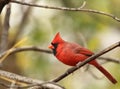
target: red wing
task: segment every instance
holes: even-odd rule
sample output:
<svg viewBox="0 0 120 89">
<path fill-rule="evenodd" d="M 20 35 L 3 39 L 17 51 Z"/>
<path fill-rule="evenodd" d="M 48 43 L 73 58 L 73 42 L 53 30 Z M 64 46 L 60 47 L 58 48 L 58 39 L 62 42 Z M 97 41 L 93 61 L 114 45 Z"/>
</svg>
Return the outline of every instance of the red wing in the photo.
<svg viewBox="0 0 120 89">
<path fill-rule="evenodd" d="M 80 47 L 75 49 L 75 53 L 82 54 L 88 56 L 92 56 L 94 53 L 89 50 L 85 48 Z"/>
</svg>

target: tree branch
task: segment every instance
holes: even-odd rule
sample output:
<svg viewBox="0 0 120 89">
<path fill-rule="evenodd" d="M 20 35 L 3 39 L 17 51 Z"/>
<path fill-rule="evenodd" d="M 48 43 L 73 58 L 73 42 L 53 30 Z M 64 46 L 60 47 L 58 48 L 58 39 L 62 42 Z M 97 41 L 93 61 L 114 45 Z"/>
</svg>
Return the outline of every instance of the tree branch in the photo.
<svg viewBox="0 0 120 89">
<path fill-rule="evenodd" d="M 104 60 L 105 60 L 109 62 L 112 62 L 120 64 L 120 60 L 115 59 L 106 57 L 100 57 L 97 59 Z"/>
<path fill-rule="evenodd" d="M 66 77 L 72 73 L 86 64 L 91 61 L 94 60 L 100 56 L 116 48 L 116 47 L 120 47 L 120 42 L 118 42 L 114 44 L 99 52 L 93 55 L 82 62 L 79 63 L 75 66 L 69 69 L 63 74 L 51 81 L 54 82 L 58 82 Z"/>
<path fill-rule="evenodd" d="M 87 12 L 99 14 L 104 15 L 110 17 L 115 20 L 119 22 L 120 22 L 120 19 L 112 14 L 107 13 L 102 11 L 100 11 L 89 9 L 75 8 L 62 7 L 58 7 L 45 5 L 40 5 L 29 3 L 23 2 L 12 0 L 10 1 L 13 3 L 17 3 L 18 4 L 30 6 L 43 8 L 52 9 L 60 10 L 69 11 L 76 11 Z"/>
<path fill-rule="evenodd" d="M 64 89 L 64 88 L 57 84 L 50 82 L 45 82 L 38 80 L 26 77 L 12 73 L 6 71 L 0 70 L 0 78 L 4 77 L 11 80 L 12 82 L 13 80 L 17 82 L 15 83 L 19 82 L 20 85 L 20 83 L 24 83 L 29 84 L 25 86 L 21 86 L 15 85 L 11 87 L 15 88 L 20 88 L 20 89 L 32 87 L 37 86 L 37 87 L 41 87 L 41 89 Z M 10 89 L 11 85 L 8 85 L 1 83 L 0 84 L 1 85 L 5 87 L 9 87 Z M 33 89 L 37 89 L 39 88 L 35 88 Z"/>
<path fill-rule="evenodd" d="M 44 49 L 39 48 L 41 47 L 31 46 L 26 46 L 28 47 L 15 48 L 13 48 L 10 52 L 8 56 L 12 54 L 13 54 L 24 51 L 34 51 L 46 53 L 52 54 L 52 51 Z M 0 58 L 1 58 L 8 52 L 6 51 L 0 54 Z"/>
<path fill-rule="evenodd" d="M 22 35 L 23 32 L 26 25 L 27 20 L 29 17 L 29 13 L 30 15 L 31 9 L 33 7 L 27 7 L 29 8 L 25 9 L 24 13 L 21 12 L 23 15 L 21 19 L 21 21 L 17 31 L 15 33 L 14 37 L 11 42 L 10 45 L 11 46 L 13 46 L 18 40 Z M 38 0 L 32 0 L 32 3 L 34 3 Z"/>
<path fill-rule="evenodd" d="M 39 84 L 40 85 L 36 84 L 30 84 L 25 86 L 15 85 L 11 87 L 12 86 L 1 82 L 0 81 L 0 85 L 6 88 L 10 88 L 11 89 L 11 88 L 16 89 L 64 89 L 66 88 L 62 87 L 57 84 L 51 82 L 47 82 Z"/>
<path fill-rule="evenodd" d="M 0 76 L 13 80 L 19 82 L 30 84 L 39 84 L 43 83 L 43 81 L 37 80 L 30 78 L 22 76 L 12 73 L 6 71 L 0 70 Z"/>
</svg>

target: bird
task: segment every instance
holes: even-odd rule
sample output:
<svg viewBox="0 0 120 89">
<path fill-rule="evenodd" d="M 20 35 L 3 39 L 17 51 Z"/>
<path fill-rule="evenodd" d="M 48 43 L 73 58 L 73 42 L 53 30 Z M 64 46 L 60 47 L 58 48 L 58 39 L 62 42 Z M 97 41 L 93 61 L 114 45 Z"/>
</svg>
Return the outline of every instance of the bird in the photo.
<svg viewBox="0 0 120 89">
<path fill-rule="evenodd" d="M 55 34 L 55 36 L 51 43 L 52 44 L 48 47 L 51 49 L 52 49 L 54 56 L 61 62 L 67 65 L 71 66 L 75 66 L 78 65 L 76 64 L 85 60 L 89 57 L 93 55 L 94 53 L 88 49 L 84 47 L 83 47 L 80 45 L 76 43 L 69 42 L 62 39 L 59 32 Z M 95 67 L 101 72 L 114 84 L 118 83 L 117 82 L 117 80 L 104 68 L 95 60 L 90 61 L 88 64 L 93 65 Z"/>
</svg>

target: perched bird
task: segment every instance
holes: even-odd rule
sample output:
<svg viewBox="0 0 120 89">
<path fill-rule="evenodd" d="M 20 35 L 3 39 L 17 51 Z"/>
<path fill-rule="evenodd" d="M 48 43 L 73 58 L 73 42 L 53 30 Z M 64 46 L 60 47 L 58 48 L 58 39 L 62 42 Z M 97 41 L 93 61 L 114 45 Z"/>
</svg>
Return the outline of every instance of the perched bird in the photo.
<svg viewBox="0 0 120 89">
<path fill-rule="evenodd" d="M 53 54 L 55 55 L 58 60 L 65 64 L 70 66 L 74 66 L 79 62 L 81 62 L 85 60 L 89 57 L 93 55 L 94 53 L 87 49 L 83 47 L 76 43 L 71 43 L 64 40 L 60 37 L 60 33 L 58 32 L 55 36 L 51 43 L 52 44 L 48 47 L 53 50 Z M 94 66 L 106 76 L 113 84 L 117 83 L 116 79 L 99 64 L 96 60 L 93 60 L 88 63 Z"/>
</svg>

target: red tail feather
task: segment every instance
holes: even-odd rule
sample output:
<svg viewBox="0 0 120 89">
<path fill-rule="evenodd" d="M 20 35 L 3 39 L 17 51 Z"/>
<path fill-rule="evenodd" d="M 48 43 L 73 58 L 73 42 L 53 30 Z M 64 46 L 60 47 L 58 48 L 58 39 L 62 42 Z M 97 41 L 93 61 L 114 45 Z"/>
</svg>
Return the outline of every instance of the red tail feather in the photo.
<svg viewBox="0 0 120 89">
<path fill-rule="evenodd" d="M 94 65 L 97 69 L 105 75 L 112 83 L 116 84 L 117 82 L 115 78 L 113 77 L 112 76 L 108 71 L 107 73 L 107 69 L 106 71 L 102 66 L 98 65 L 100 66 L 97 65 L 97 66 Z"/>
</svg>

